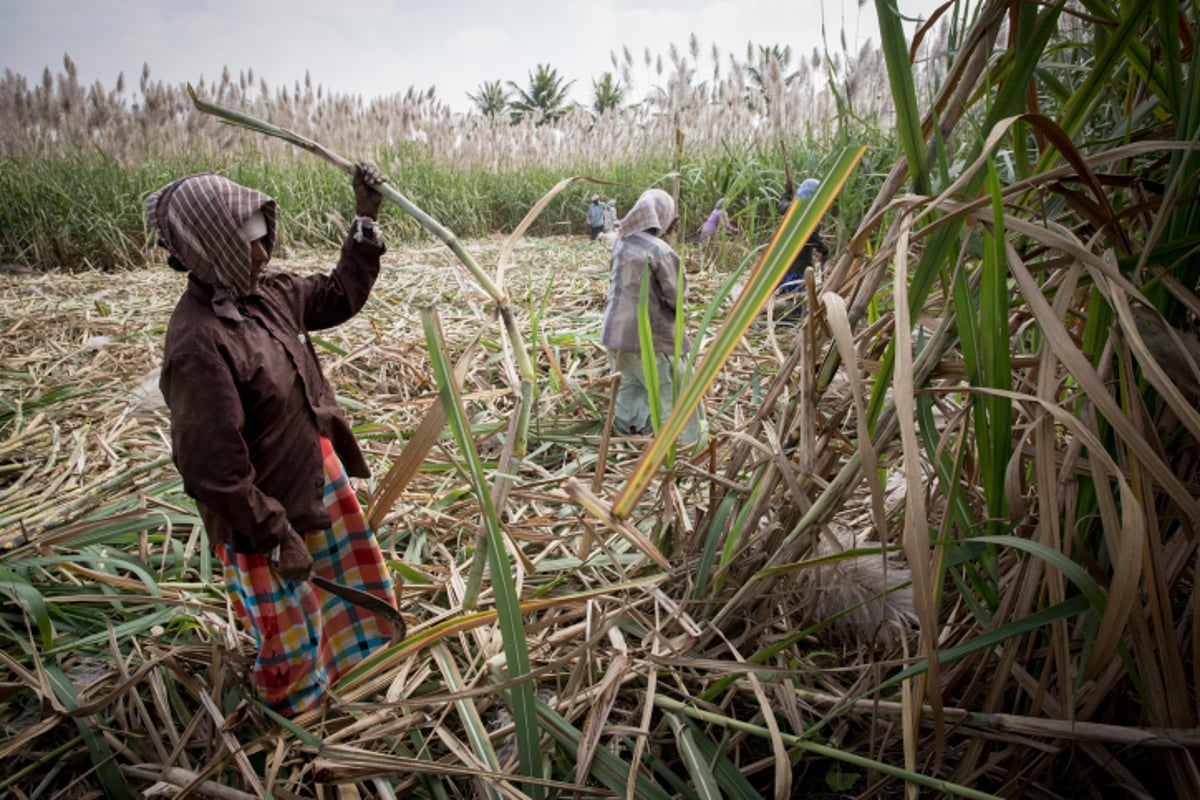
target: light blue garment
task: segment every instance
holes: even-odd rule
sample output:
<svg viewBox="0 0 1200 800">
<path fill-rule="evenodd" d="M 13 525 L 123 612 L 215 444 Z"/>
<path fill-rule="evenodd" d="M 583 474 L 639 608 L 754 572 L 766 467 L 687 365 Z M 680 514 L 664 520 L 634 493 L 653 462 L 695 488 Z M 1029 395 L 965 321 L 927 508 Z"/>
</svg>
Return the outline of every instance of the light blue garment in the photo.
<svg viewBox="0 0 1200 800">
<path fill-rule="evenodd" d="M 598 201 L 595 201 L 589 206 L 587 214 L 587 224 L 592 228 L 603 228 L 604 225 L 606 206 Z"/>
<path fill-rule="evenodd" d="M 650 398 L 646 383 L 641 354 L 608 350 L 611 367 L 622 376 L 616 399 L 613 426 L 614 432 L 620 435 L 653 434 L 649 402 Z M 674 379 L 675 371 L 672 367 L 672 356 L 659 352 L 655 358 L 658 374 L 661 420 L 665 421 L 673 409 Z M 679 443 L 687 445 L 695 443 L 699 436 L 699 408 L 689 418 L 679 436 Z"/>
</svg>

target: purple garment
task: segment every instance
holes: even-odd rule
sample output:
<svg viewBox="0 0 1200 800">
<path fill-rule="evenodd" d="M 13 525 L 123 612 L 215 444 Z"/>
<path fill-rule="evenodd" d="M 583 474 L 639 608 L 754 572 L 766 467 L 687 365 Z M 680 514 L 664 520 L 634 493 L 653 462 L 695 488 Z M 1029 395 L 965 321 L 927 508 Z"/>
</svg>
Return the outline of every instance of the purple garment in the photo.
<svg viewBox="0 0 1200 800">
<path fill-rule="evenodd" d="M 706 241 L 717 232 L 718 228 L 724 223 L 725 231 L 729 233 L 736 233 L 739 231 L 729 221 L 727 214 L 719 204 L 712 212 L 701 228 L 699 236 L 701 244 Z"/>
</svg>

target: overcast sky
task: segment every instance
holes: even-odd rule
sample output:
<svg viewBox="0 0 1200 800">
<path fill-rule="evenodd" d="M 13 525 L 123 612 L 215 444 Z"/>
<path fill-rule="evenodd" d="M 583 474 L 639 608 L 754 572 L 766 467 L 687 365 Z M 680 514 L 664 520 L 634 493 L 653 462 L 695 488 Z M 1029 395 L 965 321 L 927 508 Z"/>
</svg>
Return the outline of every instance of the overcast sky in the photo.
<svg viewBox="0 0 1200 800">
<path fill-rule="evenodd" d="M 852 52 L 868 39 L 880 41 L 871 0 L 861 9 L 855 0 L 565 0 L 561 2 L 492 0 L 376 0 L 367 4 L 356 0 L 0 0 L 0 55 L 4 66 L 36 83 L 46 67 L 58 75 L 66 53 L 75 61 L 81 82 L 113 88 L 118 74 L 124 72 L 127 87 L 136 87 L 143 64 L 149 64 L 152 78 L 174 84 L 217 79 L 226 65 L 236 74 L 250 67 L 274 89 L 304 79 L 305 71 L 331 91 L 373 97 L 429 87 L 454 110 L 465 111 L 472 105 L 466 96 L 486 80 L 513 81 L 524 87 L 538 64 L 547 63 L 573 84 L 570 95 L 577 101 L 589 103 L 593 80 L 612 67 L 609 53 L 628 47 L 634 55 L 636 92 L 645 91 L 652 77 L 642 63 L 645 49 L 667 62 L 671 43 L 685 53 L 693 33 L 700 42 L 702 70 L 710 70 L 713 44 L 722 54 L 722 75 L 727 72 L 730 54 L 744 62 L 747 44 L 790 46 L 796 56 L 807 56 L 822 45 L 822 25 L 830 47 L 839 51 L 843 29 Z M 897 0 L 904 15 L 929 17 L 937 0 Z"/>
</svg>

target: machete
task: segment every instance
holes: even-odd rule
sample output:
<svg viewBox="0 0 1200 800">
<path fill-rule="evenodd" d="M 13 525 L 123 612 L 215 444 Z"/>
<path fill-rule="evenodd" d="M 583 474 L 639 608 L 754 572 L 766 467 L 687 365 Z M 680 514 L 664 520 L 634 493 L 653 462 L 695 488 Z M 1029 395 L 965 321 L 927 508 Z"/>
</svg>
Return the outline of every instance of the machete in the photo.
<svg viewBox="0 0 1200 800">
<path fill-rule="evenodd" d="M 340 584 L 320 576 L 314 576 L 310 579 L 315 586 L 348 602 L 381 617 L 391 625 L 392 631 L 391 640 L 393 644 L 406 639 L 406 623 L 398 610 L 382 599 L 365 591 Z"/>
</svg>

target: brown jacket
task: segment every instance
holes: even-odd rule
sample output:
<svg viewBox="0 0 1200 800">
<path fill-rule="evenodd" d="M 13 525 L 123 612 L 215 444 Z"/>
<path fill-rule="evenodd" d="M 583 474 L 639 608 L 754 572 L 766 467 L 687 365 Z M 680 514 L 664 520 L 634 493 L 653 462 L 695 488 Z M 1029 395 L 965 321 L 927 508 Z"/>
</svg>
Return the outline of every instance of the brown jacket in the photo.
<svg viewBox="0 0 1200 800">
<path fill-rule="evenodd" d="M 298 531 L 328 528 L 331 520 L 323 505 L 324 482 L 319 433 L 326 433 L 350 476 L 368 477 L 369 470 L 318 361 L 307 331 L 330 328 L 348 320 L 362 308 L 377 277 L 383 245 L 347 238 L 332 274 L 307 276 L 267 269 L 256 292 L 239 301 L 214 299 L 214 289 L 191 276 L 168 325 L 160 385 L 171 414 L 173 456 L 188 494 L 196 500 L 212 547 L 229 542 L 237 552 L 267 552 L 280 542 L 290 524 Z"/>
</svg>

